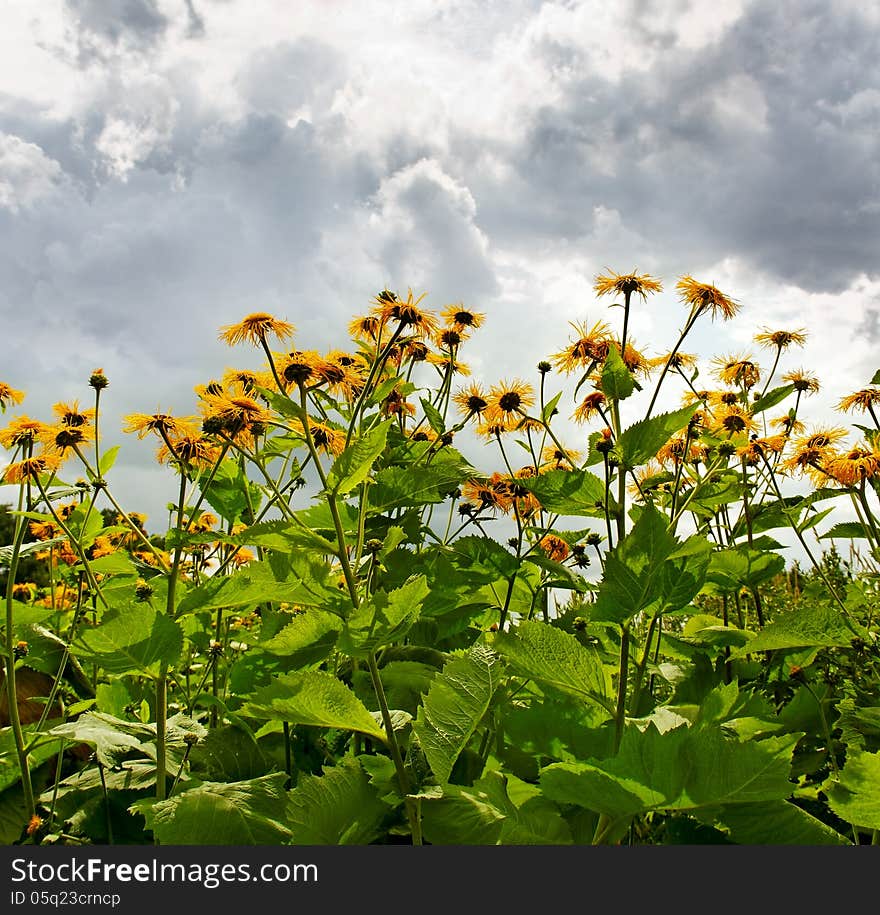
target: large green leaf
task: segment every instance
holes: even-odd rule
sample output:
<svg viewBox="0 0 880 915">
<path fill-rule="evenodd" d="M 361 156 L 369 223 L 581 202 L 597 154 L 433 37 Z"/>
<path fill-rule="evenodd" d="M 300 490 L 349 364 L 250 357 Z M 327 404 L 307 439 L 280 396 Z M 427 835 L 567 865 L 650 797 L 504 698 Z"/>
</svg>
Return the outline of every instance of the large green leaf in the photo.
<svg viewBox="0 0 880 915">
<path fill-rule="evenodd" d="M 106 612 L 96 627 L 83 629 L 71 648 L 81 661 L 96 664 L 107 673 L 117 675 L 137 673 L 155 676 L 163 663 L 172 667 L 180 656 L 183 643 L 183 632 L 180 625 L 163 613 L 146 604 L 135 602 Z"/>
<path fill-rule="evenodd" d="M 698 818 L 727 834 L 733 842 L 743 845 L 807 845 L 814 846 L 850 844 L 845 836 L 788 800 L 769 800 L 760 803 L 728 805 L 715 810 L 695 811 Z"/>
<path fill-rule="evenodd" d="M 700 405 L 691 405 L 672 412 L 663 413 L 635 423 L 622 432 L 615 446 L 615 452 L 622 466 L 628 470 L 634 469 L 656 455 L 657 451 L 678 431 L 685 427 Z"/>
<path fill-rule="evenodd" d="M 840 522 L 835 524 L 824 534 L 820 535 L 819 539 L 870 539 L 870 534 L 866 527 L 860 522 L 854 522 Z"/>
<path fill-rule="evenodd" d="M 517 484 L 535 495 L 543 508 L 556 514 L 572 516 L 601 516 L 604 512 L 605 483 L 589 470 L 571 470 L 557 469 L 542 473 L 535 477 L 525 477 L 517 480 Z"/>
<path fill-rule="evenodd" d="M 795 387 L 791 383 L 772 389 L 762 396 L 750 406 L 751 414 L 757 414 L 765 411 L 779 404 L 795 391 Z"/>
<path fill-rule="evenodd" d="M 327 475 L 327 486 L 330 492 L 340 495 L 345 495 L 367 478 L 375 461 L 385 448 L 388 432 L 393 420 L 389 419 L 384 421 L 354 440 L 337 458 Z"/>
<path fill-rule="evenodd" d="M 643 509 L 629 534 L 606 555 L 603 578 L 599 588 L 593 618 L 623 623 L 652 606 L 656 612 L 677 610 L 686 605 L 699 591 L 705 578 L 708 559 L 708 542 L 700 538 L 681 545 L 669 531 L 667 518 L 650 503 Z"/>
<path fill-rule="evenodd" d="M 436 778 L 442 784 L 447 782 L 457 758 L 468 743 L 486 712 L 498 686 L 503 667 L 497 655 L 485 645 L 477 643 L 464 654 L 448 662 L 441 673 L 435 676 L 413 727 Z"/>
<path fill-rule="evenodd" d="M 319 671 L 294 671 L 279 676 L 271 684 L 256 691 L 239 712 L 242 716 L 286 721 L 290 723 L 336 728 L 361 732 L 383 741 L 387 738 L 376 720 L 350 689 L 330 673 Z"/>
<path fill-rule="evenodd" d="M 557 628 L 538 621 L 524 621 L 512 630 L 498 633 L 492 645 L 518 673 L 581 699 L 589 699 L 600 704 L 610 712 L 613 704 L 609 698 L 610 684 L 596 649 L 583 646 L 575 637 Z"/>
<path fill-rule="evenodd" d="M 755 588 L 785 570 L 785 558 L 776 553 L 751 549 L 745 546 L 734 548 L 721 549 L 712 553 L 706 578 L 724 591 L 735 591 L 742 587 Z"/>
<path fill-rule="evenodd" d="M 643 731 L 636 727 L 627 727 L 617 756 L 600 761 L 554 763 L 541 771 L 541 786 L 546 796 L 560 803 L 572 803 L 606 815 L 615 820 L 654 810 L 696 810 L 703 807 L 782 800 L 790 796 L 793 786 L 789 779 L 792 754 L 800 734 L 744 742 L 726 737 L 717 727 L 695 728 L 682 726 L 661 733 L 652 723 Z"/>
<path fill-rule="evenodd" d="M 855 636 L 866 638 L 867 634 L 861 628 L 847 621 L 837 609 L 811 604 L 786 613 L 766 625 L 757 635 L 741 648 L 731 653 L 731 657 L 739 657 L 759 651 L 780 650 L 811 647 L 848 647 Z"/>
<path fill-rule="evenodd" d="M 417 575 L 400 587 L 389 592 L 381 591 L 375 593 L 365 600 L 347 618 L 339 640 L 339 647 L 348 654 L 365 657 L 379 648 L 401 639 L 417 620 L 421 611 L 421 606 L 429 591 L 425 575 Z"/>
<path fill-rule="evenodd" d="M 190 590 L 179 604 L 178 613 L 183 613 L 221 608 L 232 609 L 269 602 L 296 602 L 300 594 L 300 583 L 297 579 L 279 580 L 272 565 L 265 561 L 252 561 L 229 576 L 216 575 L 207 580 L 204 584 Z"/>
<path fill-rule="evenodd" d="M 290 840 L 290 831 L 278 817 L 286 801 L 285 773 L 274 773 L 250 780 L 234 782 L 207 782 L 160 802 L 147 799 L 136 802 L 129 810 L 145 816 L 147 829 L 151 829 L 162 845 L 280 845 Z"/>
<path fill-rule="evenodd" d="M 601 372 L 601 390 L 609 400 L 624 400 L 632 394 L 636 386 L 634 377 L 623 361 L 619 349 L 615 344 L 611 344 Z"/>
<path fill-rule="evenodd" d="M 296 614 L 288 624 L 270 639 L 259 644 L 262 649 L 272 654 L 288 658 L 290 666 L 296 669 L 320 662 L 328 655 L 335 645 L 343 624 L 341 619 L 334 614 L 325 612 L 315 608 L 308 608 L 303 612 Z"/>
<path fill-rule="evenodd" d="M 845 821 L 863 829 L 880 830 L 880 753 L 867 753 L 856 750 L 850 752 L 838 779 L 829 779 L 823 787 L 833 811 Z"/>
<path fill-rule="evenodd" d="M 455 463 L 448 461 L 435 461 L 430 464 L 421 464 L 411 467 L 388 467 L 377 472 L 368 495 L 368 502 L 371 511 L 386 512 L 394 508 L 443 502 L 462 482 L 465 476 L 463 470 Z"/>
<path fill-rule="evenodd" d="M 346 756 L 337 765 L 325 768 L 321 776 L 301 775 L 294 789 L 290 792 L 287 807 L 287 823 L 292 833 L 291 845 L 367 845 L 380 836 L 383 821 L 389 811 L 356 760 Z"/>
<path fill-rule="evenodd" d="M 259 507 L 262 495 L 260 487 L 248 479 L 246 474 L 235 459 L 227 458 L 221 462 L 211 478 L 210 483 L 206 483 L 201 487 L 206 501 L 223 519 L 232 524 L 236 523 L 246 510 L 256 511 Z"/>
</svg>

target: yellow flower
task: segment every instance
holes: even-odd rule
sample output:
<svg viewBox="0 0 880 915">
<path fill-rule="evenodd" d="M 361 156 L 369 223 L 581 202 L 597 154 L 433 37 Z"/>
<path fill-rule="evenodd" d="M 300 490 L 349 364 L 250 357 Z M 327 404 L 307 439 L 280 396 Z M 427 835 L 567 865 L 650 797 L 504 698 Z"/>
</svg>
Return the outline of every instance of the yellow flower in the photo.
<svg viewBox="0 0 880 915">
<path fill-rule="evenodd" d="M 413 291 L 409 289 L 406 300 L 402 300 L 395 294 L 385 290 L 376 297 L 373 312 L 383 324 L 393 320 L 399 322 L 399 326 L 410 328 L 411 332 L 421 337 L 431 337 L 435 335 L 437 330 L 437 318 L 432 312 L 421 310 L 418 306 L 428 293 L 423 293 L 417 298 L 413 298 Z"/>
<path fill-rule="evenodd" d="M 849 412 L 855 410 L 862 412 L 873 412 L 873 408 L 880 407 L 880 388 L 869 387 L 862 389 L 844 397 L 839 401 L 837 409 L 843 412 Z"/>
<path fill-rule="evenodd" d="M 145 438 L 151 431 L 162 437 L 174 437 L 192 433 L 195 429 L 195 416 L 178 418 L 166 413 L 158 412 L 154 414 L 142 414 L 136 413 L 125 416 L 123 431 L 129 433 L 136 433 L 139 439 Z"/>
<path fill-rule="evenodd" d="M 95 412 L 94 408 L 80 409 L 78 399 L 70 403 L 56 403 L 53 407 L 53 411 L 59 419 L 62 426 L 77 428 L 90 425 L 93 421 L 95 416 Z"/>
<path fill-rule="evenodd" d="M 699 282 L 689 275 L 685 275 L 680 278 L 676 285 L 677 291 L 684 304 L 688 305 L 693 311 L 695 317 L 707 311 L 711 311 L 713 319 L 720 314 L 726 320 L 733 318 L 739 310 L 739 304 L 724 294 L 713 285 Z"/>
<path fill-rule="evenodd" d="M 850 487 L 858 485 L 864 480 L 873 478 L 880 475 L 880 451 L 875 447 L 869 448 L 863 442 L 851 449 L 847 453 L 833 456 L 827 459 L 824 468 L 829 475 L 842 485 Z"/>
<path fill-rule="evenodd" d="M 582 456 L 580 452 L 573 450 L 564 450 L 554 445 L 544 448 L 541 456 L 543 464 L 551 465 L 553 469 L 564 469 L 568 470 L 573 469 L 576 462 L 580 460 Z"/>
<path fill-rule="evenodd" d="M 475 329 L 481 326 L 485 317 L 483 313 L 476 312 L 464 307 L 463 303 L 449 305 L 441 311 L 440 315 L 444 320 L 447 326 L 460 330 L 467 328 L 471 328 Z"/>
<path fill-rule="evenodd" d="M 577 333 L 577 339 L 572 342 L 563 350 L 553 355 L 551 359 L 555 367 L 568 374 L 577 370 L 583 370 L 587 371 L 596 364 L 603 362 L 607 356 L 612 337 L 609 325 L 602 321 L 598 321 L 588 330 L 586 323 L 569 322 Z"/>
<path fill-rule="evenodd" d="M 757 384 L 760 379 L 760 367 L 752 360 L 750 355 L 743 355 L 739 354 L 726 357 L 718 357 L 713 360 L 716 375 L 722 383 L 733 386 L 740 385 L 750 388 Z"/>
<path fill-rule="evenodd" d="M 597 275 L 594 282 L 594 290 L 599 297 L 609 294 L 619 294 L 627 296 L 637 294 L 646 300 L 648 293 L 657 293 L 662 291 L 662 282 L 646 274 L 640 275 L 634 272 L 622 275 L 610 272 L 606 275 Z"/>
<path fill-rule="evenodd" d="M 593 417 L 601 414 L 601 409 L 606 399 L 604 394 L 600 391 L 596 391 L 584 397 L 584 399 L 574 412 L 573 419 L 578 423 L 583 423 L 588 421 Z"/>
<path fill-rule="evenodd" d="M 570 554 L 570 548 L 566 541 L 554 534 L 548 534 L 543 537 L 539 543 L 540 548 L 549 559 L 562 563 Z"/>
<path fill-rule="evenodd" d="M 452 398 L 459 410 L 466 418 L 477 417 L 485 411 L 489 405 L 489 395 L 479 383 L 472 383 L 468 387 L 460 389 Z"/>
<path fill-rule="evenodd" d="M 231 346 L 243 342 L 249 342 L 254 345 L 264 344 L 267 335 L 271 334 L 282 340 L 288 339 L 293 335 L 295 328 L 292 324 L 278 319 L 267 313 L 261 312 L 248 314 L 240 323 L 225 326 L 220 329 L 219 339 Z"/>
<path fill-rule="evenodd" d="M 43 474 L 55 472 L 61 464 L 61 458 L 56 455 L 44 453 L 9 465 L 4 472 L 2 478 L 5 483 L 16 484 L 29 480 L 36 480 Z"/>
<path fill-rule="evenodd" d="M 793 385 L 796 391 L 809 394 L 815 393 L 819 391 L 820 385 L 818 378 L 808 374 L 802 370 L 794 370 L 782 375 L 782 380 L 787 382 Z"/>
<path fill-rule="evenodd" d="M 518 420 L 525 415 L 525 410 L 534 404 L 534 395 L 533 388 L 528 384 L 518 379 L 510 381 L 502 381 L 498 384 L 491 387 L 489 394 L 489 405 L 485 414 L 494 421 L 500 421 L 505 423 Z"/>
<path fill-rule="evenodd" d="M 13 418 L 6 428 L 0 431 L 0 443 L 8 449 L 30 445 L 39 438 L 47 433 L 50 427 L 39 421 L 33 420 L 26 416 Z"/>
<path fill-rule="evenodd" d="M 6 383 L 0 382 L 0 411 L 5 412 L 8 405 L 15 404 L 20 404 L 24 398 L 24 392 L 14 389 Z"/>
<path fill-rule="evenodd" d="M 774 331 L 764 328 L 762 331 L 754 336 L 755 342 L 766 348 L 775 348 L 781 351 L 792 345 L 803 346 L 806 341 L 806 334 L 803 329 L 793 331 L 781 330 Z"/>
</svg>

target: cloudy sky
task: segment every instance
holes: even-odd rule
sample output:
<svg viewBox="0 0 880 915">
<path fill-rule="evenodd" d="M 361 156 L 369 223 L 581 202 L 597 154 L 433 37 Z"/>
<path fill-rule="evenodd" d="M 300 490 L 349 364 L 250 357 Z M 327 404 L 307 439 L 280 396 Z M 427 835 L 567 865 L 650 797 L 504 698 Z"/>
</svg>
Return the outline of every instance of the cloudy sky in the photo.
<svg viewBox="0 0 880 915">
<path fill-rule="evenodd" d="M 258 364 L 250 352 L 229 350 L 217 340 L 218 327 L 261 309 L 295 323 L 298 347 L 319 349 L 346 344 L 345 324 L 383 287 L 427 293 L 426 306 L 459 302 L 487 314 L 486 324 L 462 354 L 477 380 L 535 376 L 534 365 L 566 345 L 572 321 L 620 320 L 591 290 L 599 272 L 648 272 L 664 280 L 665 292 L 635 309 L 631 337 L 650 356 L 669 350 L 684 315 L 673 288 L 682 273 L 716 285 L 743 304 L 739 317 L 722 327 L 707 321 L 688 347 L 706 356 L 749 350 L 756 330 L 805 328 L 810 340 L 784 367 L 809 369 L 823 378 L 823 391 L 809 402 L 810 415 L 823 422 L 839 397 L 865 385 L 880 363 L 880 7 L 855 0 L 557 0 L 411 0 L 400 2 L 213 0 L 4 0 L 0 33 L 0 314 L 4 339 L 0 380 L 28 392 L 21 411 L 45 419 L 58 400 L 90 400 L 87 376 L 98 365 L 108 374 L 106 441 L 125 445 L 110 481 L 128 508 L 145 511 L 161 526 L 174 481 L 153 465 L 153 447 L 116 432 L 128 412 L 195 412 L 193 388 L 233 365 Z M 495 457 L 477 447 L 472 453 L 491 470 Z"/>
</svg>

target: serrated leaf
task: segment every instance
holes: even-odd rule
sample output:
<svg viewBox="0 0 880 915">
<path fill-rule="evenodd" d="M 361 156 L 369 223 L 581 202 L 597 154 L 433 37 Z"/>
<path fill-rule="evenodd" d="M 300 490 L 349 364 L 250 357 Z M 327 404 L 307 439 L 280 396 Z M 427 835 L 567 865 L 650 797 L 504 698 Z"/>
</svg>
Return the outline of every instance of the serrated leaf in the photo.
<svg viewBox="0 0 880 915">
<path fill-rule="evenodd" d="M 775 388 L 768 392 L 750 405 L 750 412 L 754 415 L 765 411 L 779 404 L 795 391 L 793 383 Z"/>
<path fill-rule="evenodd" d="M 694 728 L 683 726 L 661 733 L 652 725 L 643 731 L 635 727 L 627 728 L 617 755 L 601 761 L 554 763 L 542 770 L 540 784 L 546 796 L 560 803 L 573 803 L 618 820 L 653 810 L 692 810 L 724 804 L 753 803 L 786 799 L 794 788 L 789 778 L 792 753 L 801 735 L 797 734 L 745 742 L 727 737 L 716 727 Z"/>
<path fill-rule="evenodd" d="M 725 832 L 733 842 L 742 845 L 805 845 L 814 846 L 847 845 L 851 843 L 841 833 L 788 800 L 776 800 L 753 804 L 729 805 L 716 810 L 698 811 L 697 815 L 700 820 Z"/>
<path fill-rule="evenodd" d="M 310 608 L 303 612 L 296 614 L 288 624 L 270 639 L 259 644 L 261 648 L 271 654 L 288 658 L 290 666 L 296 669 L 317 663 L 327 657 L 335 645 L 343 624 L 337 615 Z"/>
<path fill-rule="evenodd" d="M 499 683 L 502 666 L 496 653 L 478 642 L 467 653 L 448 662 L 441 673 L 435 676 L 418 714 L 413 727 L 437 781 L 443 784 L 447 782 L 458 756 L 468 743 L 486 712 Z"/>
<path fill-rule="evenodd" d="M 382 422 L 352 442 L 336 459 L 327 475 L 327 485 L 330 492 L 340 495 L 345 495 L 367 478 L 375 461 L 385 449 L 388 432 L 393 420 L 389 419 Z"/>
<path fill-rule="evenodd" d="M 832 526 L 826 533 L 819 535 L 819 539 L 870 539 L 870 534 L 861 522 L 839 522 Z"/>
<path fill-rule="evenodd" d="M 875 830 L 880 829 L 880 753 L 869 753 L 856 750 L 848 753 L 846 762 L 840 773 L 839 779 L 829 779 L 823 787 L 832 810 L 845 821 L 861 828 Z"/>
<path fill-rule="evenodd" d="M 635 378 L 623 361 L 618 346 L 611 343 L 601 373 L 601 390 L 609 400 L 624 400 L 632 394 L 636 386 Z"/>
<path fill-rule="evenodd" d="M 768 623 L 760 632 L 743 647 L 731 653 L 731 657 L 740 657 L 753 652 L 813 647 L 848 647 L 855 636 L 868 640 L 869 636 L 864 630 L 846 621 L 838 610 L 820 605 L 806 605 L 789 612 Z"/>
<path fill-rule="evenodd" d="M 266 561 L 252 561 L 229 576 L 214 576 L 201 585 L 190 590 L 181 601 L 177 612 L 181 614 L 197 611 L 223 608 L 230 609 L 270 602 L 297 602 L 301 592 L 301 583 L 298 579 L 278 580 L 271 564 Z"/>
<path fill-rule="evenodd" d="M 386 739 L 385 733 L 368 710 L 347 686 L 331 674 L 323 671 L 295 671 L 280 675 L 267 686 L 258 689 L 239 711 L 242 716 L 263 719 L 277 719 L 291 723 L 358 731 L 382 741 Z"/>
<path fill-rule="evenodd" d="M 206 501 L 222 518 L 231 524 L 236 523 L 246 509 L 258 510 L 262 497 L 262 492 L 259 486 L 248 479 L 246 474 L 233 458 L 226 458 L 220 463 L 209 482 L 200 485 Z"/>
<path fill-rule="evenodd" d="M 533 477 L 519 478 L 516 483 L 534 494 L 544 509 L 560 515 L 591 516 L 595 517 L 604 514 L 605 484 L 599 477 L 587 470 L 574 470 L 554 469 Z"/>
<path fill-rule="evenodd" d="M 589 699 L 600 704 L 609 712 L 613 711 L 609 696 L 609 682 L 596 649 L 584 646 L 573 636 L 553 626 L 537 621 L 524 621 L 511 630 L 498 633 L 494 638 L 493 647 L 518 673 L 581 699 Z"/>
<path fill-rule="evenodd" d="M 149 799 L 138 801 L 128 809 L 144 815 L 147 826 L 163 845 L 280 845 L 290 840 L 290 830 L 277 818 L 286 800 L 285 773 L 273 773 L 255 779 L 228 783 L 206 782 L 160 802 Z"/>
<path fill-rule="evenodd" d="M 675 411 L 664 413 L 636 422 L 621 433 L 614 449 L 622 466 L 628 470 L 632 470 L 655 456 L 657 452 L 672 436 L 686 425 L 697 410 L 700 405 L 694 404 Z"/>
<path fill-rule="evenodd" d="M 380 591 L 373 594 L 359 605 L 346 619 L 339 641 L 339 648 L 347 654 L 364 657 L 379 648 L 390 644 L 402 638 L 419 618 L 422 604 L 429 591 L 425 575 L 417 575 L 402 586 L 389 592 Z"/>
<path fill-rule="evenodd" d="M 357 761 L 347 757 L 334 766 L 324 768 L 322 776 L 302 775 L 289 795 L 287 807 L 287 823 L 292 832 L 291 845 L 368 845 L 380 836 L 383 821 L 388 813 L 387 807 Z"/>
<path fill-rule="evenodd" d="M 446 432 L 444 420 L 441 413 L 427 398 L 420 398 L 420 402 L 422 406 L 425 416 L 432 430 L 438 435 L 442 435 Z"/>
<path fill-rule="evenodd" d="M 371 512 L 386 512 L 393 508 L 412 506 L 443 502 L 451 491 L 455 490 L 464 480 L 464 473 L 457 465 L 447 461 L 437 461 L 427 465 L 421 464 L 416 467 L 388 467 L 377 472 L 368 494 L 368 502 Z"/>
<path fill-rule="evenodd" d="M 165 614 L 146 604 L 132 603 L 105 613 L 96 627 L 83 629 L 71 647 L 80 660 L 98 664 L 106 673 L 115 674 L 139 673 L 151 676 L 157 675 L 162 664 L 173 666 L 179 658 L 183 643 L 183 632 L 180 626 Z"/>
</svg>

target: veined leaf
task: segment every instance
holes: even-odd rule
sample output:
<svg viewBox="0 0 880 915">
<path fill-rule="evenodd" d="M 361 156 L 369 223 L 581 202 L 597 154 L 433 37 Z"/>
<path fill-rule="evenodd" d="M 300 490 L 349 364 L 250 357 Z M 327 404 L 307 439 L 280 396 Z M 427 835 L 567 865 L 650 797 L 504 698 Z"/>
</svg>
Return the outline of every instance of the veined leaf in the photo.
<svg viewBox="0 0 880 915">
<path fill-rule="evenodd" d="M 293 617 L 289 624 L 270 639 L 260 644 L 261 648 L 271 654 L 288 658 L 291 666 L 296 669 L 320 662 L 332 651 L 343 625 L 341 619 L 334 614 L 322 611 L 316 608 L 309 608 Z"/>
<path fill-rule="evenodd" d="M 791 796 L 793 786 L 789 778 L 792 754 L 801 734 L 792 734 L 755 741 L 741 741 L 727 737 L 717 728 L 680 727 L 661 733 L 652 723 L 643 732 L 634 726 L 625 730 L 618 755 L 601 761 L 555 763 L 543 769 L 540 784 L 546 796 L 560 803 L 573 803 L 616 819 L 629 817 L 652 810 L 692 810 L 724 804 L 754 803 L 781 800 Z"/>
<path fill-rule="evenodd" d="M 290 830 L 277 818 L 286 800 L 285 773 L 273 773 L 251 780 L 227 783 L 206 782 L 160 802 L 148 798 L 137 802 L 128 809 L 145 816 L 147 826 L 163 845 L 277 845 L 290 841 Z"/>
<path fill-rule="evenodd" d="M 627 367 L 622 358 L 619 349 L 615 344 L 611 344 L 601 372 L 601 390 L 609 400 L 624 400 L 631 395 L 636 386 L 636 382 L 633 375 Z"/>
<path fill-rule="evenodd" d="M 546 510 L 561 515 L 592 516 L 596 517 L 604 514 L 605 483 L 589 470 L 574 470 L 554 469 L 534 477 L 525 477 L 517 480 L 517 484 L 532 493 Z"/>
<path fill-rule="evenodd" d="M 614 449 L 623 468 L 630 470 L 634 469 L 656 455 L 657 451 L 678 431 L 686 425 L 699 407 L 698 403 L 674 411 L 660 414 L 635 423 L 622 432 Z"/>
<path fill-rule="evenodd" d="M 864 829 L 880 829 L 880 753 L 869 753 L 856 750 L 847 754 L 847 759 L 838 780 L 829 779 L 823 787 L 833 811 L 844 820 Z"/>
<path fill-rule="evenodd" d="M 258 510 L 262 497 L 261 487 L 250 481 L 235 459 L 226 458 L 220 464 L 209 483 L 207 481 L 200 487 L 208 503 L 222 518 L 230 523 L 236 523 L 246 509 Z"/>
<path fill-rule="evenodd" d="M 717 810 L 696 811 L 698 819 L 727 833 L 734 842 L 741 845 L 846 845 L 851 844 L 845 836 L 787 799 L 750 804 L 725 805 Z"/>
<path fill-rule="evenodd" d="M 390 809 L 382 801 L 358 762 L 346 756 L 337 765 L 325 768 L 321 776 L 301 774 L 295 788 L 290 792 L 287 807 L 287 824 L 292 832 L 291 845 L 368 845 L 380 835 L 382 822 Z"/>
<path fill-rule="evenodd" d="M 442 784 L 447 782 L 457 758 L 468 743 L 486 712 L 499 683 L 503 667 L 497 655 L 485 645 L 476 643 L 467 653 L 448 662 L 441 673 L 435 676 L 413 726 L 436 779 Z"/>
<path fill-rule="evenodd" d="M 388 467 L 377 472 L 368 494 L 368 500 L 371 511 L 386 512 L 393 508 L 443 502 L 449 493 L 457 488 L 464 479 L 464 473 L 456 464 L 446 461 L 435 461 L 430 464 L 413 467 Z"/>
<path fill-rule="evenodd" d="M 787 398 L 795 389 L 794 385 L 789 384 L 772 389 L 749 406 L 752 414 L 757 414 L 765 411 L 777 405 Z"/>
<path fill-rule="evenodd" d="M 590 699 L 602 705 L 610 713 L 614 713 L 609 694 L 610 685 L 597 652 L 580 644 L 575 637 L 557 628 L 538 621 L 524 621 L 510 631 L 497 633 L 492 646 L 518 673 L 581 699 Z"/>
<path fill-rule="evenodd" d="M 165 614 L 141 603 L 132 603 L 107 612 L 96 627 L 84 629 L 70 647 L 80 660 L 97 664 L 107 673 L 119 675 L 131 673 L 139 673 L 155 677 L 163 663 L 172 666 L 179 658 L 183 643 L 183 632 L 180 626 Z"/>
<path fill-rule="evenodd" d="M 856 635 L 868 639 L 868 634 L 855 624 L 848 624 L 838 610 L 820 605 L 809 605 L 784 614 L 767 624 L 757 635 L 741 648 L 732 652 L 730 657 L 739 657 L 759 651 L 814 647 L 847 647 Z"/>
<path fill-rule="evenodd" d="M 388 592 L 380 591 L 373 594 L 347 617 L 339 641 L 339 647 L 347 654 L 365 657 L 370 653 L 403 637 L 420 616 L 422 603 L 427 596 L 429 591 L 425 575 L 418 575 L 407 582 L 401 587 Z"/>
<path fill-rule="evenodd" d="M 331 674 L 323 671 L 295 671 L 278 676 L 271 684 L 256 691 L 239 712 L 242 716 L 264 719 L 278 719 L 291 723 L 358 731 L 382 741 L 386 739 L 385 732 L 366 708 L 347 686 Z"/>
<path fill-rule="evenodd" d="M 422 406 L 425 416 L 432 430 L 438 435 L 442 435 L 446 432 L 444 420 L 441 413 L 427 398 L 420 398 L 420 402 Z"/>
<path fill-rule="evenodd" d="M 345 495 L 367 478 L 375 461 L 385 448 L 388 432 L 393 420 L 388 419 L 369 430 L 362 436 L 356 439 L 338 456 L 327 475 L 327 486 L 330 491 L 338 495 Z"/>
<path fill-rule="evenodd" d="M 864 525 L 860 522 L 839 522 L 832 526 L 826 533 L 819 536 L 819 539 L 869 539 L 870 536 Z"/>
</svg>

